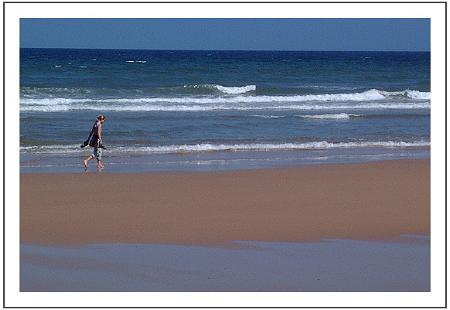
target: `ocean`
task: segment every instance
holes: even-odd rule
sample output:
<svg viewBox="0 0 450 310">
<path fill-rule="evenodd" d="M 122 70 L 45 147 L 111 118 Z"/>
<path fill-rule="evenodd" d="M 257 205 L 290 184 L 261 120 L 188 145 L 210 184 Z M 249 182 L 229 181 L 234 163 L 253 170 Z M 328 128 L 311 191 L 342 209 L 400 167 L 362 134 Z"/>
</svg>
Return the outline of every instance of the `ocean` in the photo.
<svg viewBox="0 0 450 310">
<path fill-rule="evenodd" d="M 21 172 L 82 172 L 82 160 L 92 150 L 80 148 L 80 144 L 86 139 L 98 113 L 107 117 L 104 127 L 104 150 L 105 171 L 126 172 L 188 170 L 223 170 L 263 168 L 322 163 L 360 162 L 376 160 L 411 158 L 430 158 L 430 52 L 382 52 L 180 51 L 57 49 L 22 49 L 20 53 L 20 150 Z"/>
</svg>

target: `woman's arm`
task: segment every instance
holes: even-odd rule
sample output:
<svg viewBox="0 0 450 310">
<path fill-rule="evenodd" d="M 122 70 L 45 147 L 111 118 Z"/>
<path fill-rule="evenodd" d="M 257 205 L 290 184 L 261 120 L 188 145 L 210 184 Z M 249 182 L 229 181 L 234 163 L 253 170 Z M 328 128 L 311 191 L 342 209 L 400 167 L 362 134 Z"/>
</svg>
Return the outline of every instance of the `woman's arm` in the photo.
<svg viewBox="0 0 450 310">
<path fill-rule="evenodd" d="M 99 143 L 101 145 L 103 145 L 102 138 L 102 125 L 99 121 L 98 129 Z"/>
</svg>

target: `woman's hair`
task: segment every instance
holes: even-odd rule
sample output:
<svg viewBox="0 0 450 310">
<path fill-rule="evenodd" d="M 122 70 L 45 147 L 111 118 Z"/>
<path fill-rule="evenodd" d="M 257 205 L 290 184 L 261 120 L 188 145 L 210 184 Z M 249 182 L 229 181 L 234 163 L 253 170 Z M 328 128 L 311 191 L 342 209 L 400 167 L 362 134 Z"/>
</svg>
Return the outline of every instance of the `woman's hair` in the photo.
<svg viewBox="0 0 450 310">
<path fill-rule="evenodd" d="M 98 114 L 97 119 L 101 121 L 106 120 L 106 117 L 103 115 L 99 115 Z"/>
</svg>

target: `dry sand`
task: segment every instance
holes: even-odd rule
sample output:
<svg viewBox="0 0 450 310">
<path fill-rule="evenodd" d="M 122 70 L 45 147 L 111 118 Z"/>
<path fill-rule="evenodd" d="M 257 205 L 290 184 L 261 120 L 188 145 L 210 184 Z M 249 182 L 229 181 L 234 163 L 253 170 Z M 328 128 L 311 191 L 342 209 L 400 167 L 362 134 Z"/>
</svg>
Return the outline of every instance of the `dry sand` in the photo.
<svg viewBox="0 0 450 310">
<path fill-rule="evenodd" d="M 401 160 L 359 164 L 325 165 L 278 169 L 267 169 L 250 171 L 185 173 L 181 172 L 129 174 L 97 173 L 62 174 L 21 174 L 21 223 L 21 242 L 28 244 L 61 245 L 74 245 L 96 243 L 160 243 L 214 245 L 225 245 L 235 240 L 286 241 L 316 241 L 322 238 L 337 238 L 371 240 L 388 240 L 403 234 L 430 234 L 430 160 Z"/>
</svg>

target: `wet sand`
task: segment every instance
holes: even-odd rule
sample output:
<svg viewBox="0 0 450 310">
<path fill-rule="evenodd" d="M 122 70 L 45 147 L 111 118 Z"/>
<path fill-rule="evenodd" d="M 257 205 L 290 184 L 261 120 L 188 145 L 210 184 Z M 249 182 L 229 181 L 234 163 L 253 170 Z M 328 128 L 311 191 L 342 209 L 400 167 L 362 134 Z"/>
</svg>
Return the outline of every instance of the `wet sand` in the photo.
<svg viewBox="0 0 450 310">
<path fill-rule="evenodd" d="M 152 243 L 202 245 L 230 245 L 233 240 L 244 240 L 285 242 L 305 242 L 318 241 L 323 238 L 370 240 L 392 240 L 403 234 L 430 235 L 430 160 L 401 160 L 359 164 L 342 164 L 226 172 L 112 173 L 87 173 L 21 174 L 20 198 L 21 244 L 60 245 L 74 245 L 108 243 Z"/>
<path fill-rule="evenodd" d="M 308 243 L 236 242 L 240 247 L 224 247 L 144 244 L 106 244 L 79 246 L 47 246 L 21 245 L 20 291 L 170 291 L 174 292 L 187 291 L 206 291 L 210 292 L 231 291 L 246 291 L 250 292 L 265 291 L 333 291 L 337 292 L 352 291 L 388 291 L 393 292 L 410 291 L 430 291 L 430 247 L 428 238 L 403 237 L 399 242 L 360 241 L 348 240 L 324 240 L 320 242 Z"/>
</svg>

